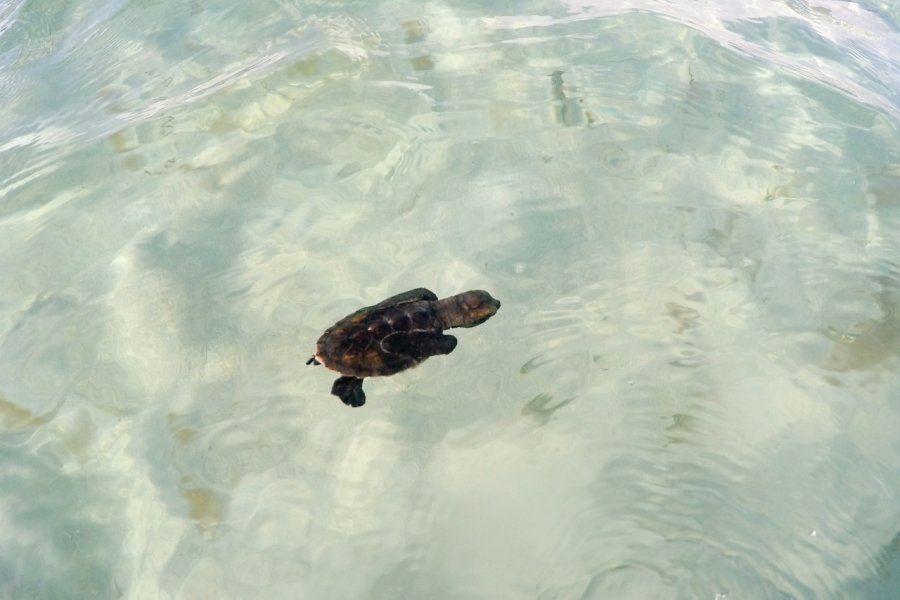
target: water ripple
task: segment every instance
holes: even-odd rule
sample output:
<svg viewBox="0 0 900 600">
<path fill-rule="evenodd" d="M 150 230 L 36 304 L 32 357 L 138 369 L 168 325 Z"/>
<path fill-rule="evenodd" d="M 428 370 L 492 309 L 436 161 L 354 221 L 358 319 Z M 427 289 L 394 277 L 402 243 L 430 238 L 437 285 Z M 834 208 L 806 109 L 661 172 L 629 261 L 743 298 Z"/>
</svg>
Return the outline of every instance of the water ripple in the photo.
<svg viewBox="0 0 900 600">
<path fill-rule="evenodd" d="M 131 8 L 101 5 L 95 14 L 84 16 L 51 54 L 36 60 L 30 69 L 48 71 L 60 70 L 58 81 L 48 75 L 43 78 L 43 87 L 54 86 L 53 90 L 22 86 L 7 89 L 6 100 L 23 110 L 35 93 L 58 94 L 63 101 L 57 108 L 54 120 L 36 125 L 18 118 L 7 122 L 2 137 L 5 141 L 0 151 L 22 148 L 51 148 L 94 139 L 175 111 L 179 112 L 230 87 L 266 77 L 275 71 L 310 59 L 330 49 L 346 56 L 350 64 L 367 60 L 368 52 L 360 40 L 367 34 L 350 20 L 308 19 L 294 24 L 244 55 L 230 51 L 221 53 L 213 60 L 204 40 L 190 41 L 198 47 L 194 55 L 175 64 L 151 61 L 155 58 L 165 61 L 165 48 L 150 48 L 147 41 L 130 40 L 126 34 L 107 25 L 113 19 L 134 22 L 142 17 L 137 14 L 118 14 Z M 116 80 L 116 70 L 110 62 L 117 53 L 110 50 L 119 50 L 140 57 L 146 63 L 143 77 Z M 89 51 L 95 54 L 89 59 L 98 62 L 91 72 L 73 75 L 64 69 L 64 64 L 73 60 L 75 55 Z M 75 103 L 64 99 L 72 96 L 71 88 L 79 88 L 92 101 Z M 62 95 L 59 88 L 70 87 L 68 94 Z M 97 53 L 97 45 L 107 48 L 105 52 Z M 210 39 L 209 44 L 218 45 L 217 39 Z M 102 41 L 92 40 L 95 36 L 102 37 Z"/>
<path fill-rule="evenodd" d="M 505 18 L 487 4 L 463 10 L 442 4 L 165 2 L 154 4 L 98 0 L 81 4 L 7 3 L 0 7 L 0 96 L 8 115 L 0 126 L 0 503 L 4 535 L 0 571 L 11 574 L 17 596 L 266 597 L 343 598 L 849 597 L 887 588 L 898 556 L 897 391 L 900 267 L 896 117 L 896 30 L 888 15 L 850 4 L 542 4 Z M 367 407 L 351 411 L 328 393 L 335 374 L 303 365 L 323 328 L 356 308 L 423 284 L 442 295 L 482 286 L 504 301 L 502 311 L 484 327 L 459 331 L 459 350 L 393 377 L 372 379 Z"/>
<path fill-rule="evenodd" d="M 821 2 L 813 20 L 799 19 L 792 6 L 779 4 L 743 5 L 735 2 L 714 4 L 700 3 L 689 7 L 675 2 L 628 2 L 611 8 L 594 0 L 567 0 L 561 3 L 571 12 L 565 17 L 541 16 L 508 16 L 485 18 L 489 26 L 499 29 L 546 27 L 619 15 L 633 11 L 643 11 L 660 15 L 698 30 L 724 47 L 747 55 L 804 79 L 815 81 L 887 112 L 895 117 L 900 115 L 900 102 L 896 94 L 900 77 L 896 62 L 900 52 L 896 27 L 880 14 L 861 8 L 851 12 L 842 4 L 835 2 Z M 820 53 L 805 46 L 788 53 L 778 46 L 780 41 L 794 43 L 799 32 L 809 32 L 810 38 L 830 45 L 826 60 L 816 60 Z M 741 31 L 758 23 L 791 32 L 773 43 L 769 34 L 765 40 Z M 862 57 L 849 72 L 843 63 L 832 59 L 834 55 L 846 56 L 844 49 L 850 47 L 855 53 L 850 56 Z M 876 75 L 872 68 L 873 63 L 882 67 Z"/>
</svg>

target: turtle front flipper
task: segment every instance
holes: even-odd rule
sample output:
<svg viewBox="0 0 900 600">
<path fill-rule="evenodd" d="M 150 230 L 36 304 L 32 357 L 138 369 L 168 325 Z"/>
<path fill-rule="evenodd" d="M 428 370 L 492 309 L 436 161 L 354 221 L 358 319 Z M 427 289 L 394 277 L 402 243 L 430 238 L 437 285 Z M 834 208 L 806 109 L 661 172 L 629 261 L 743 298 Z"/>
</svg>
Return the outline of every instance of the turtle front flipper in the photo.
<svg viewBox="0 0 900 600">
<path fill-rule="evenodd" d="M 438 300 L 437 295 L 431 291 L 425 288 L 417 288 L 393 296 L 386 299 L 373 306 L 372 308 L 380 308 L 392 306 L 399 304 L 423 300 L 432 301 Z"/>
<path fill-rule="evenodd" d="M 454 336 L 438 334 L 431 332 L 397 332 L 386 337 L 382 342 L 382 347 L 386 352 L 410 357 L 419 362 L 431 356 L 450 354 L 457 346 L 457 340 Z"/>
<path fill-rule="evenodd" d="M 353 407 L 359 407 L 365 405 L 365 394 L 362 388 L 363 380 L 357 377 L 343 376 L 334 381 L 331 393 L 339 397 L 344 404 Z"/>
<path fill-rule="evenodd" d="M 317 357 L 313 356 L 306 362 L 306 365 L 312 365 L 316 366 L 322 364 L 315 358 Z"/>
</svg>

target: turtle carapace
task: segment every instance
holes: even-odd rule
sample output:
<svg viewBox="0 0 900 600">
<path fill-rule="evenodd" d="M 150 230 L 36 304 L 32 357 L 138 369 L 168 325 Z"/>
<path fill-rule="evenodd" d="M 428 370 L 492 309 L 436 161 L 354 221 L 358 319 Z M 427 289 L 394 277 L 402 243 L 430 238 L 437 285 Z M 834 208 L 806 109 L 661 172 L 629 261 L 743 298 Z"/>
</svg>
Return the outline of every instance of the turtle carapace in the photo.
<svg viewBox="0 0 900 600">
<path fill-rule="evenodd" d="M 454 336 L 443 334 L 444 330 L 459 327 L 472 327 L 485 321 L 496 313 L 501 303 L 484 290 L 472 290 L 439 300 L 433 292 L 421 287 L 390 297 L 375 305 L 361 309 L 342 319 L 323 333 L 317 341 L 315 353 L 306 364 L 321 364 L 343 375 L 334 382 L 331 392 L 349 406 L 358 407 L 365 403 L 365 395 L 362 389 L 363 378 L 390 375 L 415 366 L 431 356 L 452 353 L 458 341 Z"/>
</svg>

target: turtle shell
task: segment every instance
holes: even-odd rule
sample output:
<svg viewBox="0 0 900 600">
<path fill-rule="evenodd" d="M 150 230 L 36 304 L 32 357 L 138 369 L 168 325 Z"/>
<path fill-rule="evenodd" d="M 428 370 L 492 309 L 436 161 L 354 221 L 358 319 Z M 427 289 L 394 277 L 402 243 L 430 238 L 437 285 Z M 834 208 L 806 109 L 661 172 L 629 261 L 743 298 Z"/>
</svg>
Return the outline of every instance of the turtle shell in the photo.
<svg viewBox="0 0 900 600">
<path fill-rule="evenodd" d="M 415 366 L 430 356 L 450 353 L 456 345 L 456 338 L 443 334 L 443 326 L 435 304 L 437 296 L 426 289 L 416 289 L 387 299 L 375 305 L 361 309 L 342 319 L 326 330 L 317 341 L 315 359 L 331 369 L 346 375 L 359 378 L 390 375 Z"/>
<path fill-rule="evenodd" d="M 326 330 L 317 341 L 315 354 L 307 361 L 308 365 L 323 364 L 327 367 L 342 374 L 333 384 L 331 392 L 349 406 L 358 407 L 365 404 L 366 398 L 362 388 L 363 378 L 390 375 L 414 366 L 431 356 L 449 354 L 457 345 L 456 337 L 442 333 L 446 329 L 460 327 L 472 327 L 482 323 L 496 313 L 501 303 L 484 290 L 471 290 L 439 301 L 433 292 L 423 288 L 417 288 L 391 297 L 375 305 L 361 309 L 342 319 Z"/>
</svg>

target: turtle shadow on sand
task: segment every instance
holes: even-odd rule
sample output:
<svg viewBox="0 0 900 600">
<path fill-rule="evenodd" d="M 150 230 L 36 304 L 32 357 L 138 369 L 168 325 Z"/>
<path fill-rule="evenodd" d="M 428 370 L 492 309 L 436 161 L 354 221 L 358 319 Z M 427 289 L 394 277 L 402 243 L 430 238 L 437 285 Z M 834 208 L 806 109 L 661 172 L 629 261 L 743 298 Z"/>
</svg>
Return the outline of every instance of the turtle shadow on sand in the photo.
<svg viewBox="0 0 900 600">
<path fill-rule="evenodd" d="M 363 378 L 391 375 L 417 365 L 429 357 L 451 353 L 458 343 L 455 336 L 443 334 L 444 330 L 459 327 L 472 327 L 482 323 L 495 314 L 501 303 L 484 290 L 472 290 L 439 300 L 434 293 L 424 288 L 417 288 L 388 298 L 375 305 L 363 308 L 342 319 L 326 330 L 318 339 L 315 354 L 307 361 L 307 365 L 323 365 L 342 374 L 334 383 L 331 392 L 349 406 L 358 407 L 364 405 L 366 398 L 362 388 Z"/>
</svg>

